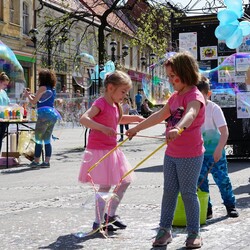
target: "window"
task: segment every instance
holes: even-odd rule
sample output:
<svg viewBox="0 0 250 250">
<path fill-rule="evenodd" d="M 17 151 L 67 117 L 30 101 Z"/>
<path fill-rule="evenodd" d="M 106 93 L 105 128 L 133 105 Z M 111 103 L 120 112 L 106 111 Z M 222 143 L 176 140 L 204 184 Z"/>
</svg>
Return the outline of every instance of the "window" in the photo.
<svg viewBox="0 0 250 250">
<path fill-rule="evenodd" d="M 23 3 L 23 34 L 24 34 L 28 35 L 29 29 L 29 14 L 28 5 L 25 3 Z"/>
<path fill-rule="evenodd" d="M 20 1 L 12 0 L 10 0 L 9 3 L 9 22 L 12 23 L 19 25 L 20 25 Z"/>
<path fill-rule="evenodd" d="M 14 11 L 15 13 L 14 4 L 14 0 L 10 0 L 10 14 L 9 21 L 12 23 L 14 23 Z"/>
</svg>

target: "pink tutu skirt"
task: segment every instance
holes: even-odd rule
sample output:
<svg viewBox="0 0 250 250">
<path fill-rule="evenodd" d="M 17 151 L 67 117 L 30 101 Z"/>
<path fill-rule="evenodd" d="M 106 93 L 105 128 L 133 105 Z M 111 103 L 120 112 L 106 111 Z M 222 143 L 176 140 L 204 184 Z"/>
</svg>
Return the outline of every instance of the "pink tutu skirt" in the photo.
<svg viewBox="0 0 250 250">
<path fill-rule="evenodd" d="M 130 164 L 122 151 L 118 148 L 97 165 L 89 174 L 88 170 L 100 159 L 111 150 L 86 149 L 82 157 L 81 167 L 78 180 L 83 183 L 85 183 L 93 181 L 94 184 L 105 185 L 110 186 L 117 185 L 120 181 L 123 176 L 132 168 Z M 127 182 L 131 182 L 133 178 L 134 173 L 132 171 L 123 181 Z"/>
</svg>

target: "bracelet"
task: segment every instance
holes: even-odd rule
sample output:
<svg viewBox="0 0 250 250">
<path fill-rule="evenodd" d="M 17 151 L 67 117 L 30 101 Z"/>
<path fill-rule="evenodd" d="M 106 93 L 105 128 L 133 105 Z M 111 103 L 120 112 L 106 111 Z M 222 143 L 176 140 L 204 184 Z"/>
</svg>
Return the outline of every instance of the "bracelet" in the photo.
<svg viewBox="0 0 250 250">
<path fill-rule="evenodd" d="M 174 126 L 173 128 L 178 130 L 178 132 L 182 130 L 177 126 Z"/>
</svg>

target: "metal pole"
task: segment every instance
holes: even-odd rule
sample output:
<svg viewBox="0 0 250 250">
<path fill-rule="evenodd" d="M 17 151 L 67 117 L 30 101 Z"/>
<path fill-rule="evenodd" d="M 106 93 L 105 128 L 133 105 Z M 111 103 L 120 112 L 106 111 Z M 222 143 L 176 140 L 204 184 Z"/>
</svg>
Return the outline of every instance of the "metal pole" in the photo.
<svg viewBox="0 0 250 250">
<path fill-rule="evenodd" d="M 48 68 L 51 68 L 52 64 L 51 57 L 52 46 L 51 41 L 51 30 L 50 28 L 47 32 L 47 37 L 48 35 L 47 39 L 48 55 Z"/>
<path fill-rule="evenodd" d="M 111 48 L 112 54 L 111 59 L 114 63 L 115 61 L 115 52 L 116 50 L 114 46 Z"/>
</svg>

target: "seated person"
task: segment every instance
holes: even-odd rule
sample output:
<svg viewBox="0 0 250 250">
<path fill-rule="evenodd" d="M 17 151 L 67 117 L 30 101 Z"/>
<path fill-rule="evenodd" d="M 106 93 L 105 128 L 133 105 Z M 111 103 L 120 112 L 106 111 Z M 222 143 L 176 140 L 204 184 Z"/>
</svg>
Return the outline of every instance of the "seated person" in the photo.
<svg viewBox="0 0 250 250">
<path fill-rule="evenodd" d="M 151 115 L 153 112 L 153 110 L 151 110 L 148 104 L 149 103 L 148 99 L 145 99 L 142 105 L 141 106 L 141 114 L 143 117 L 147 117 Z"/>
</svg>

